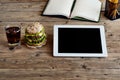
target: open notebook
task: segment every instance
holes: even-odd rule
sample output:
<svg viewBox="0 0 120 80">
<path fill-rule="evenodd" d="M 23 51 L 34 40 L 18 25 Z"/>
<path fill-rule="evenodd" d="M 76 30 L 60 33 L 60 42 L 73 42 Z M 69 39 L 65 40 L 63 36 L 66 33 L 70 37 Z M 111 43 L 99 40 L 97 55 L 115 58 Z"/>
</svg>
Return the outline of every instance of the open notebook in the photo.
<svg viewBox="0 0 120 80">
<path fill-rule="evenodd" d="M 100 17 L 101 6 L 101 2 L 98 0 L 49 0 L 47 5 L 45 9 L 46 10 L 44 10 L 42 15 L 53 16 L 63 16 L 67 18 L 82 20 L 88 20 L 98 22 Z"/>
</svg>

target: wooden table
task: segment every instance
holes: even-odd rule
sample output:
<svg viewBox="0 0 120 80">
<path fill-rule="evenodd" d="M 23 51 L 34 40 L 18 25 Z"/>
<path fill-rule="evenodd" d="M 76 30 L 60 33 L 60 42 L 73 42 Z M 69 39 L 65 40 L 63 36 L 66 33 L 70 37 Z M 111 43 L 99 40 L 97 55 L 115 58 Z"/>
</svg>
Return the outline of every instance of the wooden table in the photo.
<svg viewBox="0 0 120 80">
<path fill-rule="evenodd" d="M 70 22 L 66 23 L 68 19 L 57 18 L 42 16 L 40 15 L 42 12 L 47 0 L 0 0 L 0 80 L 120 80 L 120 19 L 115 20 L 111 21 L 105 17 L 104 16 L 104 12 L 101 13 L 100 22 L 98 23 L 82 21 L 72 20 Z M 79 25 L 83 24 L 90 25 L 90 24 L 95 25 L 103 25 L 105 26 L 106 34 L 107 47 L 108 53 L 108 57 L 106 58 L 78 58 L 80 57 L 74 58 L 71 57 L 67 58 L 63 58 L 53 57 L 53 26 L 54 24 L 72 24 Z M 34 22 L 38 22 L 42 23 L 45 27 L 47 35 L 47 44 L 41 48 L 37 49 L 30 49 L 25 46 L 22 42 L 21 48 L 14 51 L 9 51 L 9 50 L 7 46 L 7 42 L 4 29 L 4 26 L 10 24 L 22 25 L 22 38 L 24 35 L 24 31 L 27 25 Z M 100 0 L 104 2 L 106 0 Z M 103 9 L 104 11 L 104 5 L 103 7 L 102 11 Z"/>
</svg>

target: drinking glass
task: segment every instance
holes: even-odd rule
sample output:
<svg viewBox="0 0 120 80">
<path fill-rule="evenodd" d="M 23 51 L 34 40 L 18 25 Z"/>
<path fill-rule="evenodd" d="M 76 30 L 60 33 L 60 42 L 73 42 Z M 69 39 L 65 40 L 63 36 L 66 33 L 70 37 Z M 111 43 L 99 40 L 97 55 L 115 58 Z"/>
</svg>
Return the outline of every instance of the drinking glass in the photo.
<svg viewBox="0 0 120 80">
<path fill-rule="evenodd" d="M 19 26 L 6 26 L 5 29 L 7 39 L 8 43 L 9 49 L 11 49 L 11 50 L 18 46 L 20 46 L 21 40 L 20 42 L 21 36 L 21 27 Z"/>
</svg>

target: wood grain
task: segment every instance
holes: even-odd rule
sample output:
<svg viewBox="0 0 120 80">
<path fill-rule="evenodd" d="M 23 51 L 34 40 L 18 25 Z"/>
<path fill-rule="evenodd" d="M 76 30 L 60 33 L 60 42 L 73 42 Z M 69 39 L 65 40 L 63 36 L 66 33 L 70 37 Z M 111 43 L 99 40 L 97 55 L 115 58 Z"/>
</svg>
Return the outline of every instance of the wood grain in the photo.
<svg viewBox="0 0 120 80">
<path fill-rule="evenodd" d="M 100 22 L 98 23 L 82 21 L 75 20 L 71 20 L 67 23 L 68 20 L 63 18 L 49 17 L 45 16 L 41 16 L 43 10 L 48 0 L 0 0 L 0 80 L 119 80 L 120 78 L 120 27 L 120 19 L 115 20 L 111 21 L 104 16 L 104 6 L 102 8 L 103 11 L 101 13 Z M 70 58 L 60 57 L 53 57 L 53 27 L 55 24 L 59 24 L 78 25 L 103 25 L 105 26 L 106 40 L 107 44 L 108 56 L 107 58 L 87 58 L 79 57 L 75 58 L 69 57 Z M 26 46 L 24 42 L 24 37 L 26 26 L 36 21 L 42 23 L 44 26 L 46 31 L 47 37 L 47 44 L 44 46 L 38 49 L 31 49 L 27 47 Z M 8 48 L 6 36 L 4 29 L 4 26 L 9 25 L 16 25 L 14 24 L 22 26 L 22 31 L 21 35 L 22 39 L 21 38 L 22 45 L 21 43 L 21 48 L 17 48 L 16 50 L 12 51 L 11 52 Z M 104 5 L 106 0 L 99 0 L 102 1 Z"/>
</svg>

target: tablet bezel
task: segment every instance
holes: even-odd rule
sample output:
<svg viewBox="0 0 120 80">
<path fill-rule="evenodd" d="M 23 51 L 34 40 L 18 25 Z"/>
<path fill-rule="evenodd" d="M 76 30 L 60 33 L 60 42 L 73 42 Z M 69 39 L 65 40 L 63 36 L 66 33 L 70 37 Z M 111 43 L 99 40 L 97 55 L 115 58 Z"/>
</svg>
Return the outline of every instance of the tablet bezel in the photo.
<svg viewBox="0 0 120 80">
<path fill-rule="evenodd" d="M 60 56 L 63 57 L 61 56 L 66 57 L 107 57 L 108 56 L 107 53 L 106 41 L 105 36 L 105 30 L 103 25 L 54 25 L 54 34 L 53 41 L 54 39 L 53 44 L 53 56 Z M 102 46 L 102 53 L 101 54 L 99 53 L 59 53 L 58 50 L 58 29 L 61 28 L 96 28 L 100 29 L 101 44 Z"/>
</svg>

